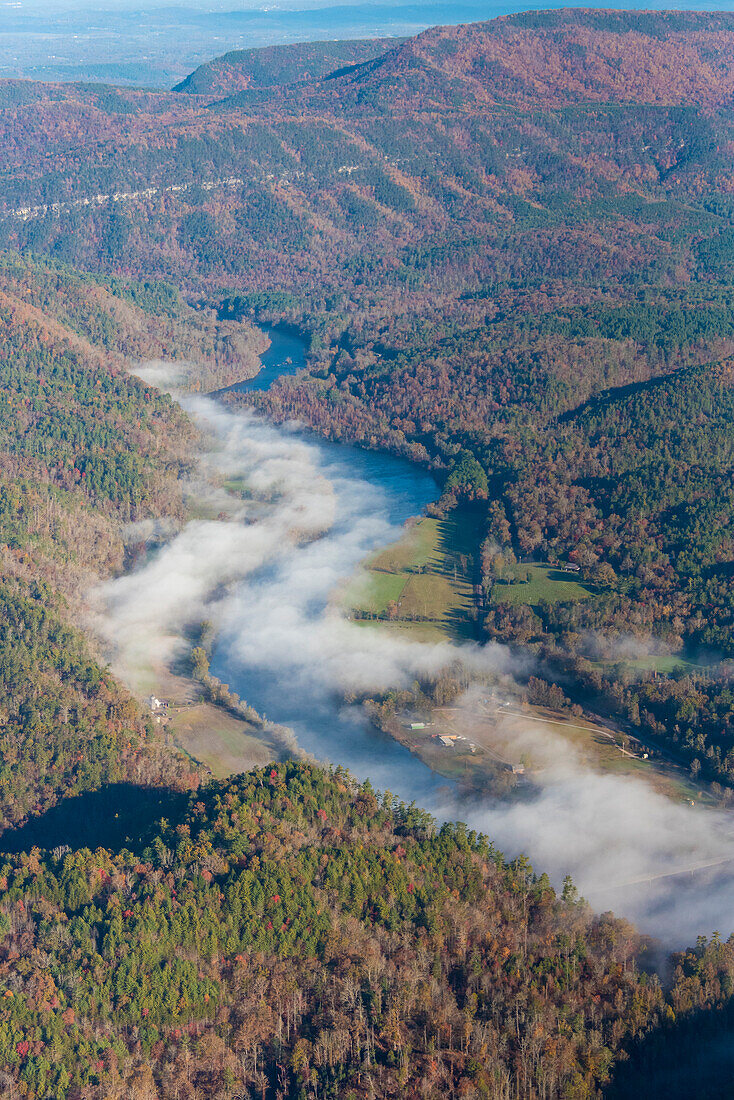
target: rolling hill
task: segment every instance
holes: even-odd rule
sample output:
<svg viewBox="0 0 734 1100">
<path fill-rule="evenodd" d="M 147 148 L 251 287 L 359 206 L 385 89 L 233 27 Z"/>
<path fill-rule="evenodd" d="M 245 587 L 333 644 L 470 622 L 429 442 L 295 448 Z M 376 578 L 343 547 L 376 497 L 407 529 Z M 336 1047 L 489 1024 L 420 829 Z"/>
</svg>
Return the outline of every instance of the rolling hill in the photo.
<svg viewBox="0 0 734 1100">
<path fill-rule="evenodd" d="M 521 108 L 577 107 L 583 103 L 646 104 L 664 106 L 722 107 L 731 105 L 734 98 L 734 18 L 728 13 L 646 12 L 641 13 L 564 9 L 553 12 L 534 12 L 501 17 L 489 22 L 432 28 L 342 72 L 332 73 L 324 85 L 316 83 L 310 94 L 322 106 L 339 97 L 341 110 L 368 106 L 413 111 L 506 104 Z M 239 82 L 233 72 L 229 90 L 237 90 Z M 309 93 L 305 90 L 295 93 L 308 103 Z M 226 78 L 217 85 L 223 93 L 226 89 Z"/>
<path fill-rule="evenodd" d="M 561 897 L 522 858 L 507 863 L 488 841 L 460 825 L 437 828 L 427 815 L 357 784 L 343 771 L 328 773 L 293 763 L 250 772 L 164 806 L 170 819 L 144 826 L 129 847 L 70 848 L 57 815 L 54 849 L 0 856 L 0 958 L 2 1087 L 30 1097 L 159 1098 L 237 1094 L 304 1096 L 316 1089 L 332 1096 L 428 1097 L 497 1095 L 497 1086 L 526 1095 L 593 1097 L 608 1079 L 615 1059 L 677 1017 L 684 1028 L 704 1003 L 717 1004 L 734 968 L 732 949 L 714 942 L 676 958 L 676 979 L 668 996 L 642 968 L 647 946 L 630 926 L 609 914 L 594 918 L 568 881 Z M 72 831 L 86 805 L 82 798 L 66 807 Z"/>
<path fill-rule="evenodd" d="M 173 90 L 192 94 L 224 97 L 234 92 L 252 88 L 270 88 L 293 84 L 302 84 L 323 79 L 336 71 L 343 70 L 380 55 L 401 39 L 375 39 L 314 42 L 257 48 L 230 52 L 201 65 Z"/>
</svg>

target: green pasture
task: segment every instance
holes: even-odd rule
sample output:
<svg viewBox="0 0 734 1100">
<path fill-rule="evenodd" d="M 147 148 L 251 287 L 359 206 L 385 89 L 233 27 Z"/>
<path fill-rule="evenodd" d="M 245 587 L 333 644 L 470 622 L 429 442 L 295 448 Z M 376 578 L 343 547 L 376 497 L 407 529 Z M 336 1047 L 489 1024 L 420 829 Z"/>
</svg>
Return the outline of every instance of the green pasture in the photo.
<svg viewBox="0 0 734 1100">
<path fill-rule="evenodd" d="M 378 572 L 368 569 L 366 575 L 355 578 L 348 587 L 345 597 L 345 601 L 350 608 L 356 608 L 376 614 L 383 612 L 391 601 L 397 602 L 400 598 L 407 581 L 407 576 L 385 572 Z"/>
<path fill-rule="evenodd" d="M 347 610 L 381 615 L 392 601 L 397 605 L 396 618 L 389 622 L 380 619 L 380 627 L 408 634 L 415 640 L 440 640 L 472 637 L 473 580 L 476 554 L 480 537 L 479 516 L 467 509 L 457 509 L 451 516 L 439 519 L 426 516 L 407 529 L 400 540 L 380 551 L 364 564 L 365 573 L 356 578 L 346 590 L 343 602 Z"/>
<path fill-rule="evenodd" d="M 676 655 L 648 655 L 638 658 L 624 658 L 623 663 L 629 667 L 643 671 L 654 671 L 664 675 L 669 675 L 678 671 L 689 671 L 703 667 Z"/>
<path fill-rule="evenodd" d="M 582 582 L 574 579 L 572 575 L 552 566 L 536 564 L 520 564 L 507 567 L 507 577 L 521 576 L 528 572 L 531 579 L 527 582 L 513 583 L 495 583 L 491 590 L 491 604 L 522 604 L 535 606 L 544 601 L 548 603 L 576 601 L 589 598 L 594 594 L 591 588 Z"/>
</svg>

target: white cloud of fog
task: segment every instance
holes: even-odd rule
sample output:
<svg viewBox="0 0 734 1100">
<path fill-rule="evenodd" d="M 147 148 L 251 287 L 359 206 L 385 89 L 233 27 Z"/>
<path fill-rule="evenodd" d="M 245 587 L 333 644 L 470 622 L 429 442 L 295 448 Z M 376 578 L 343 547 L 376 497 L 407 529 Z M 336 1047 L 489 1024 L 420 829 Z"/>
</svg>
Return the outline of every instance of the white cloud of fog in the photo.
<svg viewBox="0 0 734 1100">
<path fill-rule="evenodd" d="M 640 637 L 629 634 L 605 635 L 595 631 L 589 631 L 584 634 L 584 651 L 589 657 L 611 660 L 629 660 L 642 659 L 653 656 L 670 656 L 671 650 L 664 640 L 651 635 Z"/>
<path fill-rule="evenodd" d="M 734 862 L 704 868 L 704 864 L 734 857 L 734 829 L 729 815 L 674 801 L 653 789 L 645 780 L 596 771 L 583 760 L 570 742 L 541 723 L 518 720 L 511 733 L 515 756 L 523 754 L 539 768 L 531 773 L 538 790 L 533 799 L 473 808 L 469 816 L 472 824 L 488 834 L 506 854 L 528 853 L 537 869 L 546 871 L 557 885 L 569 873 L 580 891 L 598 911 L 612 909 L 633 919 L 645 932 L 680 947 L 715 929 L 727 935 L 734 930 Z M 697 868 L 695 873 L 675 874 Z"/>
<path fill-rule="evenodd" d="M 635 919 L 644 930 L 677 944 L 717 928 L 726 935 L 734 928 L 734 882 L 719 868 L 697 874 L 688 890 L 681 878 L 636 882 L 674 869 L 695 866 L 734 851 L 727 817 L 673 803 L 641 781 L 594 772 L 562 742 L 528 722 L 526 751 L 545 760 L 535 799 L 507 803 L 463 804 L 412 755 L 370 728 L 360 715 L 338 703 L 338 691 L 365 691 L 410 684 L 415 677 L 450 664 L 460 652 L 452 645 L 422 645 L 345 621 L 329 603 L 332 592 L 373 548 L 388 543 L 399 534 L 386 506 L 383 487 L 334 462 L 323 448 L 283 429 L 274 429 L 251 411 L 228 412 L 205 398 L 186 398 L 186 408 L 217 443 L 203 459 L 199 492 L 208 483 L 209 511 L 226 510 L 228 518 L 193 520 L 136 572 L 107 584 L 100 594 L 105 608 L 100 622 L 115 653 L 115 668 L 131 676 L 149 664 L 170 660 L 188 623 L 211 620 L 220 639 L 213 669 L 258 710 L 293 727 L 305 750 L 347 766 L 407 799 L 415 798 L 438 816 L 461 817 L 489 834 L 509 856 L 523 851 L 558 884 L 568 872 L 596 908 L 612 908 Z M 503 646 L 461 646 L 461 660 L 476 671 L 512 672 L 512 664 Z M 211 479 L 240 478 L 253 495 L 243 501 L 211 486 Z"/>
<path fill-rule="evenodd" d="M 126 544 L 137 542 L 157 542 L 171 537 L 176 533 L 178 526 L 172 519 L 165 518 L 148 518 L 126 524 L 123 530 L 123 537 Z"/>
<path fill-rule="evenodd" d="M 208 401 L 193 399 L 187 402 L 191 412 L 219 439 L 219 447 L 202 459 L 202 476 L 190 487 L 193 494 L 205 492 L 207 511 L 225 511 L 227 519 L 194 519 L 141 569 L 104 585 L 99 594 L 105 609 L 97 625 L 114 650 L 116 668 L 128 672 L 167 658 L 182 644 L 181 631 L 216 610 L 215 592 L 277 557 L 289 543 L 302 536 L 315 537 L 334 520 L 334 501 L 328 482 L 317 477 L 306 479 L 306 448 L 296 445 L 278 446 L 277 434 L 258 421 L 259 431 L 246 431 L 247 417 L 237 417 L 217 410 Z M 249 477 L 253 489 L 279 495 L 277 505 L 264 514 L 260 504 L 240 501 L 205 476 Z M 148 525 L 143 524 L 139 533 L 148 535 Z"/>
<path fill-rule="evenodd" d="M 327 604 L 332 591 L 372 549 L 398 537 L 401 531 L 385 517 L 380 488 L 359 477 L 324 475 L 319 448 L 287 431 L 274 429 L 250 411 L 230 413 L 204 398 L 185 399 L 186 406 L 217 444 L 202 460 L 202 476 L 194 483 L 200 493 L 206 488 L 208 509 L 226 511 L 227 520 L 193 520 L 140 570 L 106 584 L 102 591 L 109 628 L 102 627 L 118 654 L 118 667 L 161 653 L 166 657 L 172 639 L 189 624 L 208 617 L 229 637 L 233 653 L 250 666 L 287 669 L 291 679 L 318 680 L 325 689 L 371 690 L 409 683 L 416 675 L 436 671 L 458 655 L 450 644 L 432 647 L 395 639 L 346 621 Z M 477 669 L 509 665 L 504 649 L 495 646 L 462 650 L 464 662 Z M 212 482 L 222 478 L 240 478 L 255 498 L 240 501 Z"/>
<path fill-rule="evenodd" d="M 130 372 L 147 384 L 164 392 L 171 393 L 175 391 L 177 387 L 181 385 L 185 376 L 187 363 L 181 362 L 175 362 L 163 360 L 147 360 L 132 366 Z"/>
</svg>

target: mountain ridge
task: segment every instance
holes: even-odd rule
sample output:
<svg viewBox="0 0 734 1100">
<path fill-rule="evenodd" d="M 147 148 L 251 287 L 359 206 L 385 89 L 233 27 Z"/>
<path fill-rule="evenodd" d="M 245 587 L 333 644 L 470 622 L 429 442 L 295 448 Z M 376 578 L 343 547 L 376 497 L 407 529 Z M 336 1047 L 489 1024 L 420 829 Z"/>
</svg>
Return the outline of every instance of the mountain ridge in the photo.
<svg viewBox="0 0 734 1100">
<path fill-rule="evenodd" d="M 267 88 L 290 84 L 306 83 L 310 80 L 323 79 L 334 72 L 354 65 L 378 55 L 405 39 L 375 38 L 309 42 L 270 46 L 230 51 L 201 65 L 175 87 L 173 91 L 189 94 L 212 95 L 254 88 Z"/>
<path fill-rule="evenodd" d="M 626 102 L 717 108 L 734 102 L 734 16 L 728 13 L 600 11 L 596 9 L 563 9 L 555 11 L 503 16 L 481 23 L 433 27 L 350 69 L 347 74 L 328 76 L 313 86 L 310 93 L 320 107 L 326 104 L 329 95 L 342 94 L 345 102 L 377 104 L 382 96 L 383 109 L 389 104 L 405 110 L 421 110 L 469 103 L 560 108 L 585 102 Z M 308 89 L 300 89 L 298 95 L 308 95 Z"/>
</svg>

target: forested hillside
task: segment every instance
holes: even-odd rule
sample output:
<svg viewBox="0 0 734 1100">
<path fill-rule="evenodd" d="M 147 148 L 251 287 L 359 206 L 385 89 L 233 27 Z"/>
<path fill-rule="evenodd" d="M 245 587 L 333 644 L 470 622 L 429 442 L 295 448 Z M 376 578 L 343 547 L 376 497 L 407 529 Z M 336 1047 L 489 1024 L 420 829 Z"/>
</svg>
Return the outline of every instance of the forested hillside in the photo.
<svg viewBox="0 0 734 1100">
<path fill-rule="evenodd" d="M 192 767 L 157 744 L 135 704 L 96 662 L 75 624 L 78 594 L 92 578 L 124 569 L 129 526 L 154 517 L 180 522 L 193 431 L 173 402 L 126 373 L 131 360 L 178 359 L 184 386 L 211 390 L 255 369 L 251 318 L 293 325 L 309 339 L 308 371 L 248 400 L 279 421 L 298 417 L 328 437 L 401 453 L 433 469 L 445 484 L 439 513 L 471 500 L 478 518 L 473 633 L 528 651 L 569 700 L 614 717 L 679 758 L 723 799 L 734 785 L 732 401 L 734 350 L 733 15 L 559 11 L 429 31 L 405 43 L 318 47 L 219 59 L 171 93 L 0 81 L 0 568 L 0 812 L 4 826 L 43 816 L 62 796 L 126 781 L 182 789 L 198 785 Z M 647 973 L 647 947 L 625 923 L 590 914 L 568 885 L 561 899 L 521 861 L 508 866 L 486 841 L 379 798 L 342 775 L 283 765 L 199 790 L 132 850 L 66 851 L 63 840 L 7 859 L 0 881 L 1 1074 L 7 1095 L 83 1100 L 261 1096 L 596 1097 L 628 1050 L 641 1063 L 694 1036 L 732 992 L 732 945 L 702 941 L 665 971 L 666 989 Z M 585 582 L 584 599 L 522 597 L 515 570 L 530 562 L 559 563 Z M 621 659 L 630 642 L 647 662 Z"/>
<path fill-rule="evenodd" d="M 133 851 L 58 849 L 5 858 L 0 869 L 4 905 L 0 944 L 0 1079 L 7 1095 L 104 1098 L 275 1096 L 426 1097 L 594 1096 L 617 1056 L 650 1030 L 719 1003 L 734 971 L 731 949 L 715 942 L 679 959 L 670 996 L 644 971 L 645 945 L 628 925 L 608 915 L 595 918 L 568 883 L 561 898 L 523 859 L 508 864 L 486 839 L 455 825 L 439 829 L 417 809 L 377 797 L 368 784 L 359 787 L 347 776 L 289 763 L 221 782 L 192 797 L 177 821 L 151 829 L 147 845 Z"/>
<path fill-rule="evenodd" d="M 177 405 L 127 373 L 132 362 L 148 358 L 196 356 L 205 370 L 196 385 L 246 368 L 258 342 L 242 325 L 218 325 L 210 312 L 196 315 L 170 286 L 110 278 L 92 279 L 63 268 L 5 256 L 0 263 L 0 603 L 0 830 L 46 810 L 61 797 L 114 781 L 196 783 L 191 764 L 157 742 L 141 709 L 99 664 L 80 630 L 80 597 L 99 579 L 122 572 L 137 523 L 154 518 L 176 526 L 186 516 L 181 483 L 193 461 L 196 433 Z"/>
<path fill-rule="evenodd" d="M 348 73 L 333 75 L 346 110 L 389 104 L 400 111 L 423 111 L 510 104 L 522 108 L 575 108 L 581 103 L 643 104 L 730 107 L 734 94 L 734 30 L 729 13 L 580 11 L 566 8 L 560 11 L 529 12 L 459 27 L 433 28 Z M 324 104 L 335 91 L 314 86 L 310 95 Z"/>
<path fill-rule="evenodd" d="M 234 91 L 303 83 L 324 78 L 330 75 L 381 55 L 400 40 L 380 39 L 311 42 L 233 51 L 202 65 L 173 90 L 216 98 L 232 95 Z"/>
</svg>

